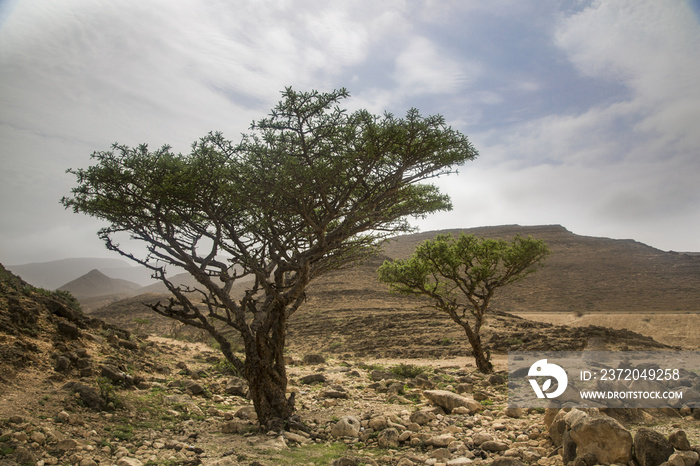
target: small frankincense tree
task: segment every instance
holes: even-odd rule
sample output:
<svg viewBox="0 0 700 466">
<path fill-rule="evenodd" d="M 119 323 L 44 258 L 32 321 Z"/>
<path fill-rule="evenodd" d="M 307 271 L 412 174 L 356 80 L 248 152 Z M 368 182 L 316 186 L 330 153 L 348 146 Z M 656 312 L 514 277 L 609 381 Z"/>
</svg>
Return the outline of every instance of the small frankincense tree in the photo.
<svg viewBox="0 0 700 466">
<path fill-rule="evenodd" d="M 67 170 L 78 178 L 72 196 L 61 199 L 65 207 L 109 222 L 98 233 L 108 248 L 151 269 L 173 295 L 169 300 L 150 306 L 156 313 L 204 330 L 217 341 L 226 359 L 248 380 L 250 394 L 262 427 L 280 430 L 294 413 L 294 397 L 286 395 L 287 380 L 284 357 L 288 320 L 304 301 L 308 282 L 328 271 L 344 266 L 373 254 L 386 238 L 410 230 L 406 216 L 420 216 L 452 208 L 448 197 L 425 181 L 454 171 L 454 167 L 478 156 L 465 135 L 447 126 L 441 116 L 422 117 L 416 109 L 409 110 L 405 118 L 372 115 L 364 109 L 349 113 L 337 104 L 349 95 L 345 88 L 328 93 L 295 91 L 288 87 L 269 116 L 253 124 L 238 144 L 225 139 L 220 133 L 211 133 L 194 143 L 188 155 L 174 154 L 168 146 L 150 152 L 145 144 L 133 148 L 115 144 L 111 150 L 93 153 L 95 164 L 85 169 Z M 190 288 L 173 283 L 168 266 L 184 269 L 196 279 L 197 286 Z M 235 354 L 225 331 L 228 327 L 241 335 L 244 355 Z M 139 254 L 133 242 L 117 243 L 123 233 L 146 245 L 148 253 Z M 234 283 L 244 291 L 232 293 Z"/>
<path fill-rule="evenodd" d="M 544 241 L 517 236 L 511 241 L 478 238 L 473 235 L 462 234 L 456 239 L 452 235 L 440 234 L 435 239 L 422 242 L 408 260 L 386 261 L 379 269 L 379 279 L 395 291 L 405 294 L 425 296 L 431 299 L 431 307 L 448 314 L 450 318 L 463 328 L 470 343 L 478 370 L 485 373 L 492 372 L 493 368 L 481 342 L 480 333 L 489 305 L 496 289 L 519 280 L 533 272 L 541 265 L 549 251 Z"/>
</svg>

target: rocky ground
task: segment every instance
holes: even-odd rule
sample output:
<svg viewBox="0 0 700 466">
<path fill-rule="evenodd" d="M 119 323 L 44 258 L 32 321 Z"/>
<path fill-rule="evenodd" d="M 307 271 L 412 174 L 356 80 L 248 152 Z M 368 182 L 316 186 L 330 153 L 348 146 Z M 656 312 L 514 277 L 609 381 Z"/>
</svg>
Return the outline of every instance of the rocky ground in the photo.
<svg viewBox="0 0 700 466">
<path fill-rule="evenodd" d="M 246 383 L 232 374 L 215 349 L 199 344 L 154 337 L 146 340 L 127 340 L 113 334 L 82 331 L 80 338 L 54 342 L 54 357 L 43 366 L 21 372 L 15 381 L 3 388 L 0 404 L 0 464 L 147 465 L 205 464 L 231 465 L 362 464 L 408 465 L 415 464 L 563 464 L 563 439 L 582 415 L 569 414 L 508 408 L 502 359 L 496 362 L 501 371 L 488 377 L 464 368 L 461 360 L 415 360 L 403 363 L 294 354 L 289 362 L 290 390 L 296 391 L 300 420 L 307 427 L 284 432 L 259 432 L 250 400 L 245 399 Z M 690 458 L 700 442 L 697 414 L 687 410 L 627 412 L 621 423 L 603 414 L 589 413 L 589 417 L 606 419 L 617 443 L 632 442 L 633 434 L 648 426 L 668 443 L 669 434 L 677 441 L 677 452 Z M 688 438 L 687 452 L 682 454 L 682 438 Z"/>
<path fill-rule="evenodd" d="M 400 347 L 411 347 L 411 342 L 400 340 L 424 323 L 388 317 L 389 308 L 381 322 L 394 323 L 397 339 L 366 351 L 353 351 L 353 343 L 363 348 L 372 343 L 372 332 L 330 342 L 324 334 L 352 330 L 328 317 L 297 326 L 288 353 L 289 391 L 296 391 L 298 418 L 286 432 L 260 432 L 244 381 L 235 375 L 216 349 L 201 343 L 134 334 L 85 315 L 69 295 L 33 288 L 0 268 L 0 465 L 116 465 L 120 466 L 205 464 L 232 465 L 348 465 L 371 464 L 393 465 L 434 464 L 537 465 L 631 463 L 633 447 L 639 466 L 668 462 L 678 466 L 695 466 L 700 438 L 700 411 L 687 408 L 659 410 L 525 410 L 507 407 L 505 356 L 495 354 L 496 373 L 488 376 L 477 373 L 470 359 L 443 350 L 440 358 L 431 351 L 457 346 L 427 327 L 420 331 L 411 359 Z M 504 342 L 510 347 L 541 349 L 543 341 L 549 349 L 563 349 L 601 339 L 621 349 L 656 344 L 637 334 L 591 326 L 575 336 L 566 328 L 535 324 L 504 313 L 496 314 L 488 342 Z M 687 382 L 700 391 L 699 376 Z"/>
</svg>

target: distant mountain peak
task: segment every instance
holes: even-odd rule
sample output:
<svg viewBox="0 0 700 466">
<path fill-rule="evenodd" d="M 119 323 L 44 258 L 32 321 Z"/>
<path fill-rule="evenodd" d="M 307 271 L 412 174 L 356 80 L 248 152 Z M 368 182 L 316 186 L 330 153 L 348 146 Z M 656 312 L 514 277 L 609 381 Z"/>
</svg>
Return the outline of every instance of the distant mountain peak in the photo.
<svg viewBox="0 0 700 466">
<path fill-rule="evenodd" d="M 58 288 L 59 290 L 68 291 L 75 296 L 79 298 L 85 298 L 98 296 L 124 294 L 129 295 L 133 294 L 142 287 L 138 284 L 125 280 L 111 278 L 96 269 L 92 269 L 87 273 L 76 279 L 69 282 Z"/>
</svg>

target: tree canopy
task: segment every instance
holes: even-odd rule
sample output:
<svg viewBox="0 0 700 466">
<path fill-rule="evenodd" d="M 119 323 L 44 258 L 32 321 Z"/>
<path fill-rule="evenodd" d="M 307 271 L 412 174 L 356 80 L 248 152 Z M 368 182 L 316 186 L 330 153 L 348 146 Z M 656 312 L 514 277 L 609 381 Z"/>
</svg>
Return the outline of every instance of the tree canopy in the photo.
<svg viewBox="0 0 700 466">
<path fill-rule="evenodd" d="M 400 293 L 429 297 L 432 307 L 447 314 L 464 329 L 471 346 L 479 370 L 489 373 L 493 367 L 484 352 L 480 337 L 480 331 L 496 289 L 518 281 L 537 270 L 549 252 L 544 242 L 530 237 L 525 238 L 517 236 L 511 241 L 479 238 L 473 235 L 461 234 L 457 239 L 450 235 L 442 234 L 433 239 L 421 243 L 410 258 L 406 260 L 386 261 L 378 270 L 380 281 L 389 284 L 392 289 Z"/>
<path fill-rule="evenodd" d="M 478 155 L 466 136 L 448 126 L 440 115 L 424 117 L 414 108 L 402 119 L 388 113 L 378 117 L 365 110 L 349 112 L 338 105 L 350 94 L 344 89 L 328 92 L 298 92 L 288 87 L 270 115 L 256 122 L 237 144 L 218 133 L 210 133 L 193 144 L 189 155 L 175 154 L 167 145 L 151 152 L 145 144 L 134 147 L 116 144 L 109 150 L 92 153 L 93 165 L 85 169 L 67 170 L 78 179 L 71 196 L 61 199 L 65 207 L 109 222 L 98 234 L 109 248 L 151 269 L 173 294 L 169 301 L 151 306 L 155 312 L 208 331 L 219 343 L 226 358 L 247 378 L 261 424 L 288 419 L 294 410 L 293 397 L 285 398 L 286 376 L 283 357 L 287 320 L 305 300 L 305 290 L 310 280 L 327 271 L 359 260 L 374 252 L 386 238 L 411 229 L 406 217 L 423 215 L 452 208 L 449 198 L 427 181 L 454 172 L 455 168 Z M 186 289 L 171 281 L 167 266 L 179 266 L 193 276 L 199 285 Z M 220 326 L 235 328 L 244 342 L 245 355 L 236 355 Z M 148 253 L 140 255 L 131 241 L 121 245 L 117 240 L 124 233 L 147 246 Z M 246 292 L 234 297 L 231 293 L 234 282 L 246 282 Z"/>
</svg>

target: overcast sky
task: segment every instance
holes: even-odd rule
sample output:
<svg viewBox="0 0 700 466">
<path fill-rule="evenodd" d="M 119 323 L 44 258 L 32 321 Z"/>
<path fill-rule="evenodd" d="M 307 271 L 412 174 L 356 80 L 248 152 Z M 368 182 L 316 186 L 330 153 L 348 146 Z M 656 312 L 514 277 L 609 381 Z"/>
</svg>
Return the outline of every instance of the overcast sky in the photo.
<svg viewBox="0 0 700 466">
<path fill-rule="evenodd" d="M 452 198 L 455 209 L 416 223 L 424 230 L 506 224 L 560 224 L 577 234 L 634 239 L 664 250 L 700 251 L 700 11 L 697 0 L 562 1 L 548 0 L 361 1 L 89 0 L 0 0 L 0 262 L 11 265 L 73 257 L 112 257 L 95 234 L 101 223 L 63 209 L 58 200 L 69 193 L 76 180 L 64 170 L 88 166 L 90 154 L 117 142 L 133 146 L 144 142 L 155 148 L 168 143 L 177 151 L 187 152 L 192 141 L 215 129 L 234 140 L 277 102 L 285 85 L 298 90 L 348 88 L 352 96 L 345 106 L 402 115 L 412 106 L 425 114 L 441 113 L 450 125 L 466 134 L 480 152 L 479 158 L 437 182 Z"/>
</svg>

